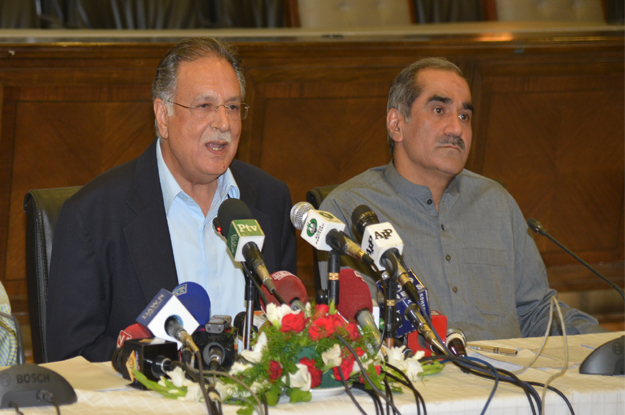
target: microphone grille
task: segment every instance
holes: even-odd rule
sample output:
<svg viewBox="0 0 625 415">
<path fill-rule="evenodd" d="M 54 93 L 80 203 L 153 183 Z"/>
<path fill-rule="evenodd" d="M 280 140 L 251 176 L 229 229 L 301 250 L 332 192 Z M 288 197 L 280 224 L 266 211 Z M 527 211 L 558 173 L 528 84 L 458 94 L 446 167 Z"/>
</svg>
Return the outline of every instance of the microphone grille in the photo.
<svg viewBox="0 0 625 415">
<path fill-rule="evenodd" d="M 379 219 L 369 206 L 365 205 L 360 205 L 356 207 L 352 213 L 352 223 L 361 237 L 363 236 L 365 228 L 369 225 L 379 223 Z"/>
<path fill-rule="evenodd" d="M 307 202 L 297 202 L 292 208 L 290 214 L 290 218 L 293 225 L 297 230 L 302 230 L 307 217 L 307 213 L 311 210 L 314 210 L 313 205 Z"/>
</svg>

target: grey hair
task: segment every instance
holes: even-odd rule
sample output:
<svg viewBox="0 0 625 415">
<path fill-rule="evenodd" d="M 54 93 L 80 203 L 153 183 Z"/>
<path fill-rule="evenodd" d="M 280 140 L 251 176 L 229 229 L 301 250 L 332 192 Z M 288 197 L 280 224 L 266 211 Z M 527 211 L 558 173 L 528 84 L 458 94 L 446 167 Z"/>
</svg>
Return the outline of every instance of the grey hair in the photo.
<svg viewBox="0 0 625 415">
<path fill-rule="evenodd" d="M 177 91 L 178 71 L 181 62 L 191 62 L 201 58 L 210 57 L 215 57 L 224 59 L 231 65 L 235 72 L 240 86 L 241 94 L 241 98 L 245 99 L 245 89 L 246 85 L 245 78 L 240 56 L 235 45 L 212 38 L 199 38 L 187 38 L 180 41 L 171 49 L 167 53 L 158 66 L 155 78 L 152 87 L 152 100 L 160 99 L 165 103 L 169 116 L 173 111 L 173 106 L 171 103 L 175 96 Z M 156 120 L 155 121 L 156 135 L 161 138 Z"/>
<path fill-rule="evenodd" d="M 463 73 L 457 65 L 442 57 L 431 57 L 418 60 L 401 71 L 399 75 L 395 78 L 389 92 L 389 96 L 387 106 L 387 113 L 392 109 L 397 109 L 404 117 L 409 122 L 411 109 L 412 105 L 422 92 L 423 86 L 418 83 L 417 78 L 418 72 L 428 68 L 453 71 L 463 78 Z M 387 129 L 387 141 L 391 155 L 393 155 L 394 147 L 394 142 L 391 137 L 390 133 Z"/>
</svg>

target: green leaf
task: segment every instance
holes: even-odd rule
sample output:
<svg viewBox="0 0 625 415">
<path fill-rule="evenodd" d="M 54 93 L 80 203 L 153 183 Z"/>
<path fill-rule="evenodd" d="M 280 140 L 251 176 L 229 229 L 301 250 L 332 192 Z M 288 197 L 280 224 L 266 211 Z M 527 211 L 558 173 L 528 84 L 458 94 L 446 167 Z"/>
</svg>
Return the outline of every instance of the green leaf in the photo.
<svg viewBox="0 0 625 415">
<path fill-rule="evenodd" d="M 244 406 L 237 410 L 237 414 L 242 415 L 252 415 L 254 410 L 254 409 L 253 405 L 248 403 L 246 406 Z"/>
<path fill-rule="evenodd" d="M 280 396 L 280 390 L 278 387 L 277 390 L 272 386 L 265 394 L 267 400 L 267 404 L 270 406 L 276 406 L 278 403 Z"/>
<path fill-rule="evenodd" d="M 290 403 L 305 402 L 310 402 L 312 398 L 312 394 L 309 391 L 305 392 L 299 389 L 290 389 Z"/>
</svg>

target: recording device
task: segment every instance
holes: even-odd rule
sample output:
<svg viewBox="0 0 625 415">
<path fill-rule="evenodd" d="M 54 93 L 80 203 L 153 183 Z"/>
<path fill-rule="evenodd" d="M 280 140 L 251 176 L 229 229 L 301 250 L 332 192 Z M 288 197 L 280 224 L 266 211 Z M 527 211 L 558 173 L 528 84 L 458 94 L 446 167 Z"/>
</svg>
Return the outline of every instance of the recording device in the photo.
<svg viewBox="0 0 625 415">
<path fill-rule="evenodd" d="M 624 352 L 625 336 L 620 337 L 604 344 L 591 353 L 580 366 L 579 371 L 583 374 L 589 374 L 604 375 L 608 376 L 625 374 L 625 363 Z M 540 222 L 535 219 L 530 218 L 527 222 L 529 228 L 540 235 L 545 236 L 557 245 L 591 271 L 613 287 L 621 296 L 625 300 L 623 290 L 593 268 L 587 263 L 562 244 L 549 234 Z"/>
<path fill-rule="evenodd" d="M 18 351 L 18 364 L 4 370 L 0 371 L 0 408 L 13 408 L 13 402 L 19 407 L 45 406 L 53 404 L 52 396 L 58 405 L 65 405 L 74 403 L 78 400 L 74 389 L 61 375 L 49 369 L 33 364 L 24 364 L 24 351 L 19 323 L 16 317 L 0 311 L 0 317 L 12 320 L 15 326 Z"/>
<path fill-rule="evenodd" d="M 339 279 L 343 288 L 340 293 L 340 298 L 337 309 L 346 319 L 356 321 L 360 327 L 368 327 L 375 337 L 377 348 L 382 344 L 382 337 L 375 323 L 372 315 L 373 307 L 370 291 L 368 286 L 360 273 L 349 268 L 345 268 L 340 271 Z"/>
<path fill-rule="evenodd" d="M 149 329 L 139 323 L 135 323 L 120 331 L 119 335 L 118 335 L 116 347 L 121 348 L 126 340 L 137 339 L 142 339 L 149 338 L 153 336 Z"/>
<path fill-rule="evenodd" d="M 199 284 L 194 282 L 185 282 L 178 285 L 172 292 L 181 302 L 196 320 L 200 326 L 203 326 L 210 320 L 211 304 L 207 291 Z"/>
<path fill-rule="evenodd" d="M 114 352 L 111 361 L 113 367 L 117 372 L 122 374 L 123 378 L 132 381 L 131 386 L 141 390 L 148 389 L 140 383 L 135 377 L 132 370 L 135 369 L 144 375 L 150 380 L 158 382 L 165 372 L 173 370 L 172 362 L 178 361 L 178 347 L 175 342 L 167 341 L 162 339 L 150 338 L 144 339 L 134 339 L 126 340 L 121 348 L 117 348 Z"/>
<path fill-rule="evenodd" d="M 232 318 L 229 316 L 218 315 L 212 316 L 205 326 L 205 331 L 197 330 L 193 335 L 193 339 L 200 350 L 204 364 L 210 370 L 217 370 L 228 371 L 234 362 L 235 358 L 235 342 L 236 334 L 231 326 Z"/>
<path fill-rule="evenodd" d="M 259 224 L 253 217 L 249 209 L 246 204 L 238 199 L 231 198 L 224 201 L 219 208 L 217 218 L 221 235 L 226 239 L 226 244 L 235 261 L 240 262 L 245 262 L 249 269 L 253 269 L 264 285 L 272 294 L 276 295 L 276 289 L 266 266 L 261 252 L 264 242 L 265 236 Z"/>
<path fill-rule="evenodd" d="M 191 336 L 187 333 L 193 333 L 199 325 L 195 319 L 175 295 L 162 288 L 155 297 L 141 313 L 136 321 L 149 329 L 155 337 L 163 339 L 177 342 L 181 345 L 186 345 L 196 352 L 197 348 L 193 342 Z"/>
<path fill-rule="evenodd" d="M 349 237 L 344 231 L 346 225 L 329 212 L 315 210 L 311 204 L 307 202 L 298 202 L 292 207 L 290 215 L 292 223 L 296 229 L 301 230 L 301 237 L 313 246 L 316 250 L 327 251 L 334 250 L 342 254 L 350 256 L 371 266 L 374 264 L 373 259 L 353 241 Z"/>
<path fill-rule="evenodd" d="M 308 301 L 307 291 L 300 279 L 288 271 L 278 271 L 271 275 L 277 290 L 284 300 L 286 304 L 290 305 L 293 310 L 300 310 L 304 311 L 305 305 Z M 260 288 L 264 292 L 268 302 L 276 305 L 280 305 L 280 303 L 264 286 Z M 266 308 L 266 304 L 261 300 L 261 304 L 263 308 Z"/>
</svg>

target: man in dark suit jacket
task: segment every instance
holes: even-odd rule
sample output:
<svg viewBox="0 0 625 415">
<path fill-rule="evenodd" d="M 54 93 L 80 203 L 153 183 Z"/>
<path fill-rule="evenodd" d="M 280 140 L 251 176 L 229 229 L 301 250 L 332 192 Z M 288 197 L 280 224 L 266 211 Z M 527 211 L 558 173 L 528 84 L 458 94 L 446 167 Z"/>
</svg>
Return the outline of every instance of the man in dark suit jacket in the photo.
<svg viewBox="0 0 625 415">
<path fill-rule="evenodd" d="M 164 201 L 157 156 L 159 144 L 162 159 L 180 187 L 199 207 L 205 216 L 224 200 L 214 199 L 220 177 L 229 169 L 239 190 L 240 198 L 250 209 L 266 235 L 263 252 L 269 272 L 280 270 L 296 271 L 295 235 L 289 220 L 290 194 L 285 184 L 253 166 L 233 159 L 237 148 L 241 125 L 247 109 L 242 101 L 245 86 L 238 55 L 231 46 L 212 39 L 186 39 L 175 46 L 161 62 L 154 84 L 153 93 L 158 139 L 137 159 L 108 171 L 91 181 L 65 203 L 56 226 L 48 287 L 47 325 L 48 353 L 51 361 L 81 355 L 92 361 L 105 361 L 111 358 L 119 332 L 131 324 L 162 287 L 170 291 L 180 283 Z M 227 255 L 225 243 L 206 248 L 219 250 L 219 255 Z"/>
</svg>

